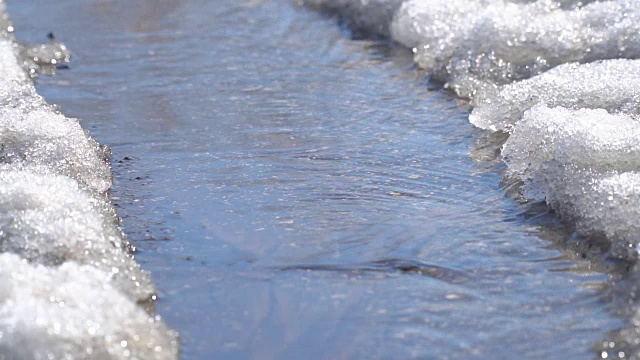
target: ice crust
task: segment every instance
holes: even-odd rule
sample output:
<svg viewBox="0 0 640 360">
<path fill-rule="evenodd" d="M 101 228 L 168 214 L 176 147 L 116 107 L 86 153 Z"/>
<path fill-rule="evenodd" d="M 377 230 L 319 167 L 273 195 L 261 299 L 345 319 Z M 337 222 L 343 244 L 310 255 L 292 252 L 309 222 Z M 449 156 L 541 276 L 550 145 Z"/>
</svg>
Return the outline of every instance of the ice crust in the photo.
<svg viewBox="0 0 640 360">
<path fill-rule="evenodd" d="M 403 3 L 394 18 L 391 28 L 392 38 L 414 50 L 416 62 L 431 73 L 435 79 L 446 81 L 449 87 L 462 96 L 469 97 L 478 89 L 495 84 L 503 84 L 533 76 L 563 63 L 572 62 L 590 62 L 601 59 L 624 58 L 637 58 L 640 54 L 640 9 L 636 1 L 621 0 L 597 1 L 584 4 L 577 2 L 562 2 L 543 0 L 532 2 L 515 2 L 495 0 L 466 1 L 462 0 L 410 0 Z"/>
<path fill-rule="evenodd" d="M 628 279 L 632 284 L 622 307 L 629 320 L 629 326 L 612 335 L 613 341 L 604 341 L 601 356 L 611 358 L 640 358 L 640 296 L 638 252 L 640 238 L 640 76 L 640 22 L 640 0 L 564 1 L 542 0 L 407 0 L 403 1 L 335 0 L 305 0 L 304 2 L 354 19 L 353 23 L 377 34 L 384 34 L 413 50 L 417 65 L 425 69 L 432 79 L 444 82 L 446 87 L 469 100 L 473 108 L 469 118 L 471 123 L 482 129 L 501 132 L 509 136 L 500 153 L 506 165 L 506 177 L 522 184 L 522 193 L 525 199 L 545 201 L 586 241 L 604 248 L 609 257 L 625 259 L 635 264 Z M 364 19 L 368 17 L 384 24 L 370 24 Z"/>
<path fill-rule="evenodd" d="M 141 270 L 130 254 L 129 244 L 125 241 L 117 225 L 117 218 L 112 208 L 108 206 L 104 197 L 92 196 L 90 191 L 83 190 L 77 182 L 66 177 L 53 174 L 41 168 L 39 173 L 32 170 L 9 170 L 5 167 L 0 167 L 0 251 L 15 253 L 30 261 L 53 266 L 58 265 L 70 260 L 96 267 L 109 274 L 114 286 L 137 301 L 145 301 L 153 296 L 154 288 L 147 273 Z"/>
<path fill-rule="evenodd" d="M 562 217 L 575 223 L 577 232 L 587 237 L 603 236 L 610 241 L 616 256 L 633 259 L 636 245 L 640 228 L 637 221 L 640 214 L 640 140 L 640 124 L 635 117 L 623 114 L 611 114 L 603 109 L 584 109 L 550 108 L 543 104 L 538 104 L 526 112 L 503 147 L 502 155 L 508 167 L 507 174 L 523 181 L 526 197 L 533 199 L 546 200 Z"/>
<path fill-rule="evenodd" d="M 87 135 L 76 119 L 67 118 L 37 94 L 31 80 L 38 72 L 49 71 L 45 67 L 68 62 L 68 53 L 63 44 L 55 42 L 42 46 L 22 46 L 13 39 L 13 26 L 4 10 L 4 3 L 0 2 L 0 359 L 178 359 L 178 335 L 150 312 L 155 298 L 155 288 L 148 273 L 135 262 L 132 253 L 133 248 L 120 229 L 118 218 L 107 193 L 112 183 L 110 171 L 109 150 Z"/>
<path fill-rule="evenodd" d="M 0 353 L 7 359 L 170 359 L 177 359 L 177 347 L 176 334 L 165 326 L 159 317 L 151 317 L 128 297 L 112 286 L 108 274 L 91 266 L 85 266 L 69 261 L 57 267 L 48 267 L 30 264 L 14 254 L 0 254 L 0 270 L 4 275 L 0 279 Z"/>
<path fill-rule="evenodd" d="M 473 101 L 474 107 L 469 120 L 478 127 L 491 130 L 511 132 L 514 126 L 522 117 L 525 111 L 538 103 L 544 103 L 551 107 L 602 109 L 615 113 L 640 114 L 640 77 L 634 75 L 640 73 L 640 60 L 617 59 L 583 64 L 573 63 L 561 65 L 533 78 L 506 85 L 479 91 Z"/>
<path fill-rule="evenodd" d="M 611 115 L 603 109 L 582 109 L 572 110 L 561 107 L 551 108 L 544 104 L 538 104 L 525 113 L 524 118 L 516 125 L 515 129 L 503 147 L 502 154 L 508 166 L 508 173 L 519 177 L 523 180 L 534 178 L 541 169 L 543 164 L 551 160 L 601 172 L 608 171 L 632 171 L 640 169 L 640 124 L 635 118 L 624 114 Z"/>
</svg>

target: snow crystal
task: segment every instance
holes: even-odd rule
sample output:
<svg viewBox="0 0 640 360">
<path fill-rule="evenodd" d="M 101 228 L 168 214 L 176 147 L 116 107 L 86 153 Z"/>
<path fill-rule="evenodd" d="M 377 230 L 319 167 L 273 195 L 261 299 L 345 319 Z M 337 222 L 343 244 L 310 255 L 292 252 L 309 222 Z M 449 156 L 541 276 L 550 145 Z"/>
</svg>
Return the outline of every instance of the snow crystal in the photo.
<svg viewBox="0 0 640 360">
<path fill-rule="evenodd" d="M 559 66 L 542 74 L 529 79 L 479 92 L 474 99 L 474 108 L 469 120 L 478 127 L 495 131 L 504 131 L 511 132 L 516 122 L 522 118 L 524 111 L 539 103 L 544 103 L 551 107 L 604 109 L 612 113 L 638 114 L 640 110 L 640 78 L 631 74 L 640 73 L 640 60 L 615 59 L 585 64 L 572 63 Z"/>
<path fill-rule="evenodd" d="M 0 271 L 3 275 L 0 280 L 0 353 L 8 359 L 176 359 L 178 355 L 178 345 L 177 334 L 165 326 L 158 318 L 151 316 L 110 284 L 109 275 L 90 266 L 82 266 L 69 261 L 55 268 L 31 264 L 12 254 L 0 254 Z"/>
<path fill-rule="evenodd" d="M 448 82 L 448 86 L 462 96 L 471 97 L 478 90 L 494 84 L 503 84 L 533 76 L 558 65 L 569 62 L 589 62 L 602 59 L 623 58 L 634 58 L 640 56 L 640 9 L 634 1 L 612 1 L 592 2 L 585 5 L 579 2 L 568 2 L 564 4 L 548 0 L 524 3 L 496 0 L 465 1 L 461 0 L 409 0 L 402 4 L 392 23 L 391 32 L 394 39 L 414 50 L 416 62 L 431 73 L 435 79 Z"/>
</svg>

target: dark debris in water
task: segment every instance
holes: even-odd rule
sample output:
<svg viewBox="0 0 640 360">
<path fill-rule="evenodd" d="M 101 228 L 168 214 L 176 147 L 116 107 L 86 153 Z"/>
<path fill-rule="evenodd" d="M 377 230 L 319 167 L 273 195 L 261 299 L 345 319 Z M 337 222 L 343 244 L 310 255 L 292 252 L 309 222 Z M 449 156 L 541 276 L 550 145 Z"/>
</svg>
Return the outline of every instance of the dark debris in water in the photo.
<svg viewBox="0 0 640 360">
<path fill-rule="evenodd" d="M 278 269 L 284 271 L 316 271 L 337 272 L 350 274 L 381 273 L 391 274 L 395 273 L 424 276 L 454 284 L 462 283 L 469 280 L 472 276 L 462 271 L 409 259 L 395 258 L 388 258 L 374 261 L 352 264 L 300 264 L 281 267 Z"/>
</svg>

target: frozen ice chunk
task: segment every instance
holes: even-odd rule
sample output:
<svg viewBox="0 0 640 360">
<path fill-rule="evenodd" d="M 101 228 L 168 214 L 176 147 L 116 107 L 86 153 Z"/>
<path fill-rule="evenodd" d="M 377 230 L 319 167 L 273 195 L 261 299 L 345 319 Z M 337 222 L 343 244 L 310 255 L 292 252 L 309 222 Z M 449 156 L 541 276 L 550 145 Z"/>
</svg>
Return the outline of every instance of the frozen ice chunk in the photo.
<svg viewBox="0 0 640 360">
<path fill-rule="evenodd" d="M 71 54 L 63 43 L 51 40 L 49 43 L 29 46 L 20 46 L 19 57 L 22 61 L 22 66 L 31 77 L 36 77 L 40 74 L 46 74 L 51 75 L 55 74 L 56 69 L 69 63 L 70 61 Z"/>
<path fill-rule="evenodd" d="M 475 91 L 496 84 L 503 84 L 530 77 L 560 64 L 568 62 L 589 62 L 601 59 L 622 58 L 634 58 L 640 56 L 640 9 L 635 2 L 622 0 L 598 1 L 582 6 L 563 6 L 557 2 L 544 0 L 528 3 L 517 3 L 501 0 L 466 1 L 462 0 L 410 0 L 403 3 L 393 20 L 391 31 L 393 38 L 414 50 L 416 62 L 431 73 L 437 79 L 448 82 L 448 86 L 462 96 L 472 97 Z"/>
<path fill-rule="evenodd" d="M 50 106 L 35 92 L 35 88 L 27 79 L 19 80 L 5 80 L 0 78 L 0 163 L 13 163 L 22 162 L 46 166 L 58 173 L 71 177 L 89 186 L 98 192 L 105 192 L 111 185 L 110 169 L 104 148 L 87 135 L 76 120 L 65 117 Z M 2 51 L 0 42 L 0 66 L 2 63 Z M 14 68 L 21 72 L 14 60 Z"/>
<path fill-rule="evenodd" d="M 637 220 L 640 216 L 640 172 L 632 171 L 604 176 L 593 183 L 593 195 L 587 202 L 584 198 L 580 204 L 582 216 L 582 226 L 592 231 L 602 231 L 606 237 L 627 247 L 637 244 L 640 231 L 640 224 Z"/>
<path fill-rule="evenodd" d="M 129 253 L 129 244 L 124 238 L 116 223 L 117 219 L 110 206 L 106 203 L 107 199 L 91 196 L 91 192 L 83 191 L 76 182 L 66 177 L 48 173 L 42 170 L 38 173 L 30 170 L 9 171 L 0 167 L 0 251 L 18 253 L 27 260 L 53 266 L 72 260 L 97 267 L 110 274 L 117 288 L 139 301 L 147 300 L 153 295 L 155 290 L 147 273 L 142 270 Z"/>
<path fill-rule="evenodd" d="M 585 109 L 573 110 L 560 107 L 550 108 L 543 104 L 539 104 L 527 111 L 505 144 L 502 152 L 510 175 L 514 175 L 525 181 L 534 178 L 544 163 L 552 159 L 563 164 L 569 164 L 602 172 L 609 171 L 632 171 L 640 169 L 640 123 L 636 118 L 622 114 L 612 115 L 601 109 Z"/>
<path fill-rule="evenodd" d="M 560 163 L 553 160 L 545 164 L 545 171 L 540 173 L 537 182 L 538 190 L 543 191 L 547 202 L 562 218 L 575 225 L 576 232 L 586 238 L 605 239 L 609 246 L 609 252 L 612 257 L 636 261 L 637 257 L 636 247 L 638 242 L 638 233 L 640 226 L 637 221 L 640 214 L 640 173 L 633 171 L 620 173 L 613 171 L 601 172 Z"/>
<path fill-rule="evenodd" d="M 503 157 L 508 166 L 508 174 L 525 182 L 525 195 L 530 198 L 544 199 L 565 219 L 575 224 L 577 232 L 588 237 L 604 237 L 609 241 L 616 256 L 629 257 L 629 245 L 639 241 L 637 219 L 640 215 L 640 144 L 637 140 L 640 136 L 640 124 L 635 117 L 622 114 L 611 114 L 601 109 L 585 109 L 573 110 L 560 107 L 551 109 L 542 103 L 526 112 L 505 144 L 503 150 Z"/>
<path fill-rule="evenodd" d="M 0 34 L 0 79 L 7 81 L 14 81 L 25 82 L 28 78 L 25 72 L 18 64 L 16 56 L 17 49 L 12 42 L 2 38 L 1 31 Z"/>
<path fill-rule="evenodd" d="M 56 172 L 73 178 L 89 186 L 99 192 L 105 192 L 111 185 L 110 167 L 101 156 L 100 147 L 94 140 L 88 137 L 75 119 L 71 119 L 59 114 L 55 113 L 48 107 L 26 112 L 19 108 L 3 107 L 0 110 L 0 163 L 12 163 L 21 162 L 48 167 Z"/>
<path fill-rule="evenodd" d="M 176 333 L 168 329 L 159 319 L 152 317 L 109 283 L 110 275 L 90 266 L 82 266 L 70 261 L 53 268 L 28 263 L 11 254 L 0 254 L 0 306 L 0 353 L 9 359 L 176 359 L 178 354 L 178 342 Z"/>
<path fill-rule="evenodd" d="M 523 116 L 524 111 L 541 102 L 553 107 L 604 109 L 613 113 L 618 112 L 636 114 L 640 113 L 640 78 L 634 75 L 640 72 L 640 60 L 615 59 L 583 64 L 574 63 L 561 65 L 533 78 L 479 92 L 473 102 L 475 106 L 469 118 L 474 125 L 484 129 L 512 132 L 515 123 Z"/>
</svg>

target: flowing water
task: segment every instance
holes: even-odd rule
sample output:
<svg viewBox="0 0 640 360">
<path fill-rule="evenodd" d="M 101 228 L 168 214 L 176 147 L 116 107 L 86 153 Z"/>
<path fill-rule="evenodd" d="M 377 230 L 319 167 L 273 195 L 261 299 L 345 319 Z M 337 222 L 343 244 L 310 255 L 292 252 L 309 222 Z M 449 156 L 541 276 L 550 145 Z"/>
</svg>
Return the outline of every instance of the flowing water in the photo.
<svg viewBox="0 0 640 360">
<path fill-rule="evenodd" d="M 134 2 L 119 0 L 8 1 L 7 5 L 21 40 L 41 42 L 51 30 L 73 53 L 70 69 L 36 80 L 39 93 L 69 116 L 77 117 L 93 137 L 112 148 L 115 185 L 111 191 L 125 230 L 137 248 L 136 259 L 150 272 L 160 292 L 156 311 L 180 333 L 183 359 L 392 358 L 591 358 L 593 346 L 623 322 L 608 312 L 601 290 L 617 272 L 566 244 L 569 235 L 545 206 L 518 204 L 500 187 L 502 167 L 495 153 L 501 140 L 468 124 L 469 106 L 426 80 L 414 66 L 411 51 L 391 43 L 359 39 L 334 21 L 286 0 L 141 0 Z"/>
</svg>

